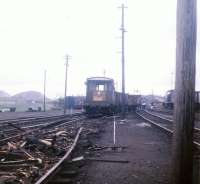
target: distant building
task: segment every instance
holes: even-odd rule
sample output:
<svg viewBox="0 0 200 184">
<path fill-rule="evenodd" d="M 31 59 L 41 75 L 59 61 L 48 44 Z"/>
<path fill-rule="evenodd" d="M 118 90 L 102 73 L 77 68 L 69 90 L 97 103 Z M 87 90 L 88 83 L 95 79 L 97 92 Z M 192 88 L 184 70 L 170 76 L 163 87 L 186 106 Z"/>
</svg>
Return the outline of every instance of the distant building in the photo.
<svg viewBox="0 0 200 184">
<path fill-rule="evenodd" d="M 66 98 L 66 102 L 65 107 L 68 109 L 82 109 L 84 105 L 85 100 L 85 96 L 67 96 Z M 54 104 L 55 108 L 59 109 L 63 109 L 64 105 L 64 98 L 59 98 L 58 100 L 54 101 Z"/>
<path fill-rule="evenodd" d="M 44 96 L 40 92 L 34 91 L 29 91 L 25 92 L 19 93 L 13 96 L 4 97 L 0 97 L 0 111 L 2 112 L 11 110 L 15 109 L 17 111 L 23 111 L 21 112 L 28 111 L 42 111 L 43 109 L 43 100 Z M 52 109 L 54 105 L 50 99 L 48 98 L 46 98 L 46 110 L 50 110 Z"/>
<path fill-rule="evenodd" d="M 11 111 L 16 110 L 16 102 L 12 99 L 9 97 L 0 97 L 0 112 Z"/>
</svg>

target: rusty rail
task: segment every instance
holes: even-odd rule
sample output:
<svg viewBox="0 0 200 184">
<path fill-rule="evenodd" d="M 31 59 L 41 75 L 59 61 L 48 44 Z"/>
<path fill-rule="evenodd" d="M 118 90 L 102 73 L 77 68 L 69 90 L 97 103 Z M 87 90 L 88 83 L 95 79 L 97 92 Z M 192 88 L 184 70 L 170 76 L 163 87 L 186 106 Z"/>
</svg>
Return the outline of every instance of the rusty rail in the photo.
<svg viewBox="0 0 200 184">
<path fill-rule="evenodd" d="M 157 123 L 154 121 L 153 121 L 148 118 L 144 117 L 145 116 L 140 114 L 140 113 L 137 112 L 135 113 L 143 119 L 147 121 L 153 125 L 154 126 L 159 128 L 163 130 L 167 133 L 171 135 L 173 134 L 173 132 L 172 128 L 170 129 L 163 126 L 158 123 Z M 156 117 L 162 120 L 167 121 L 172 124 L 173 122 L 174 121 L 161 116 L 153 114 L 154 113 L 150 113 L 147 111 L 143 111 L 149 115 Z M 199 149 L 200 149 L 200 140 L 198 143 L 195 139 L 195 141 L 193 141 L 194 145 Z M 193 129 L 198 132 L 199 133 L 200 133 L 200 129 L 196 128 Z"/>
<path fill-rule="evenodd" d="M 79 118 L 81 119 L 67 120 L 69 121 L 65 120 L 58 120 L 54 122 L 48 123 L 43 124 L 45 125 L 39 124 L 43 127 L 41 128 L 43 129 L 46 129 L 51 127 L 55 127 L 62 126 L 66 124 L 69 124 L 75 122 L 79 120 L 83 120 L 85 118 Z M 0 139 L 0 145 L 1 145 L 8 141 L 19 137 L 24 136 L 28 134 L 33 131 L 39 131 L 37 130 L 42 129 L 40 128 L 37 128 L 39 129 L 25 131 L 25 132 L 17 134 L 17 135 L 10 136 L 2 139 Z M 33 127 L 31 128 L 38 127 L 38 125 L 34 125 L 30 127 Z"/>
<path fill-rule="evenodd" d="M 54 175 L 55 177 L 55 175 L 59 169 L 60 168 L 61 168 L 63 163 L 67 160 L 69 156 L 76 146 L 81 133 L 83 128 L 81 127 L 78 132 L 71 147 L 70 148 L 64 156 L 50 169 L 46 172 L 46 174 L 41 177 L 35 184 L 45 184 L 51 180 Z"/>
</svg>

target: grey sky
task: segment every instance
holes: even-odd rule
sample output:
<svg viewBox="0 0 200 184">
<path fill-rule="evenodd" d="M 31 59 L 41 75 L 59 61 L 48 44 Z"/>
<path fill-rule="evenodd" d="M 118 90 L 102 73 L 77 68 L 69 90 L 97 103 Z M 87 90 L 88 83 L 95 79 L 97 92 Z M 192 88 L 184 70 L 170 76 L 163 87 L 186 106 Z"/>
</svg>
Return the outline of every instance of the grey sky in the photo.
<svg viewBox="0 0 200 184">
<path fill-rule="evenodd" d="M 102 76 L 104 68 L 106 71 L 106 76 L 114 78 L 117 82 L 119 91 L 121 83 L 120 56 L 119 52 L 121 48 L 120 33 L 119 29 L 121 22 L 121 11 L 117 7 L 124 3 L 128 8 L 125 13 L 125 24 L 128 32 L 126 34 L 126 90 L 130 93 L 137 89 L 144 93 L 151 93 L 152 89 L 158 94 L 162 94 L 171 87 L 171 72 L 174 72 L 175 60 L 175 42 L 176 0 L 131 0 L 127 1 L 113 0 L 36 0 L 0 0 L 0 60 L 1 64 L 0 71 L 0 90 L 4 90 L 12 94 L 22 91 L 31 90 L 43 91 L 43 70 L 47 69 L 47 96 L 54 97 L 63 95 L 64 89 L 64 71 L 65 55 L 68 53 L 71 57 L 69 64 L 68 94 L 85 94 L 85 88 L 84 83 L 87 77 L 94 76 Z M 199 87 L 199 55 L 197 58 L 197 90 Z M 199 51 L 199 43 L 197 48 Z"/>
</svg>

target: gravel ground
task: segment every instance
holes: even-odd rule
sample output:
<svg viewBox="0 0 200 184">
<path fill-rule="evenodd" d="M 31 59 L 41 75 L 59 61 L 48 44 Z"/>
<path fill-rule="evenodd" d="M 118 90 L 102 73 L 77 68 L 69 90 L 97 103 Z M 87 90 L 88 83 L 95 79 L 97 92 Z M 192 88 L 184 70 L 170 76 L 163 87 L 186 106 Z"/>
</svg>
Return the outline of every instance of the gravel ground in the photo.
<svg viewBox="0 0 200 184">
<path fill-rule="evenodd" d="M 125 122 L 121 121 L 117 118 L 116 129 L 116 146 L 122 146 L 126 147 L 122 149 L 121 148 L 115 149 L 109 148 L 113 146 L 113 122 L 111 119 L 106 125 L 104 122 L 103 126 L 106 126 L 105 131 L 101 134 L 101 138 L 97 137 L 91 137 L 90 140 L 94 145 L 103 146 L 108 146 L 108 148 L 104 149 L 97 151 L 93 151 L 92 154 L 88 154 L 88 158 L 93 158 L 114 160 L 118 161 L 119 160 L 130 161 L 126 163 L 94 161 L 86 161 L 86 164 L 80 169 L 80 173 L 77 178 L 75 183 L 84 184 L 152 184 L 168 184 L 170 175 L 170 161 L 171 155 L 170 151 L 171 147 L 171 143 L 169 137 L 163 133 L 153 127 L 142 120 L 137 118 L 135 115 L 132 115 L 127 118 Z"/>
</svg>

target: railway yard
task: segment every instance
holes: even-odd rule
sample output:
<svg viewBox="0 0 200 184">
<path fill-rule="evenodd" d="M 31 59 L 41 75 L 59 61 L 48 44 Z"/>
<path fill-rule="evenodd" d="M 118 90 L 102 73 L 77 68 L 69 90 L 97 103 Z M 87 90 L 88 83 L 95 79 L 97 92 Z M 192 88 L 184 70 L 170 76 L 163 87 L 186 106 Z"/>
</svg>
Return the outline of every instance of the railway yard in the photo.
<svg viewBox="0 0 200 184">
<path fill-rule="evenodd" d="M 1 51 L 0 58 L 1 62 L 0 93 L 0 184 L 200 184 L 200 72 L 198 71 L 199 47 L 197 36 L 199 29 L 197 23 L 199 6 L 196 0 L 158 1 L 121 1 L 121 5 L 115 1 L 58 1 L 10 1 L 1 1 L 0 20 Z M 117 19 L 120 20 L 120 35 L 115 32 Z M 120 19 L 113 7 L 120 9 Z M 115 38 L 120 38 L 120 51 Z M 125 32 L 129 33 L 125 40 Z M 120 52 L 120 63 L 118 56 Z"/>
<path fill-rule="evenodd" d="M 148 111 L 146 106 L 141 104 L 141 95 L 135 95 L 125 94 L 115 91 L 114 84 L 114 80 L 106 77 L 93 77 L 87 79 L 86 99 L 84 106 L 84 110 L 68 110 L 64 106 L 64 111 L 30 112 L 1 112 L 0 117 L 0 183 L 5 184 L 63 184 L 67 183 L 78 184 L 128 184 L 132 183 L 145 184 L 170 184 L 171 178 L 172 136 L 174 131 L 173 129 L 172 110 L 166 110 Z M 194 178 L 195 184 L 199 182 L 199 173 L 200 125 L 200 121 L 195 121 L 194 138 L 193 142 L 195 150 L 194 161 Z M 123 97 L 125 101 L 123 105 Z"/>
<path fill-rule="evenodd" d="M 161 113 L 143 110 L 133 113 L 129 113 L 123 121 L 119 116 L 104 116 L 96 118 L 87 118 L 84 113 L 75 113 L 72 115 L 59 115 L 44 117 L 36 117 L 18 118 L 10 120 L 1 120 L 1 136 L 0 145 L 1 143 L 0 156 L 1 160 L 0 165 L 0 183 L 35 184 L 51 183 L 58 184 L 66 183 L 83 184 L 113 184 L 118 183 L 122 184 L 139 183 L 143 184 L 147 183 L 151 184 L 160 183 L 166 184 L 170 183 L 171 145 L 172 123 L 168 115 Z M 194 144 L 196 148 L 194 160 L 198 164 L 200 143 L 199 129 L 195 127 L 195 137 Z M 196 164 L 194 170 L 197 171 L 195 176 L 196 180 L 199 171 Z"/>
</svg>

